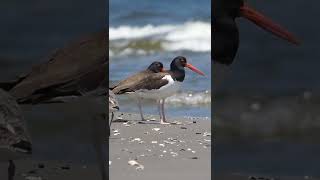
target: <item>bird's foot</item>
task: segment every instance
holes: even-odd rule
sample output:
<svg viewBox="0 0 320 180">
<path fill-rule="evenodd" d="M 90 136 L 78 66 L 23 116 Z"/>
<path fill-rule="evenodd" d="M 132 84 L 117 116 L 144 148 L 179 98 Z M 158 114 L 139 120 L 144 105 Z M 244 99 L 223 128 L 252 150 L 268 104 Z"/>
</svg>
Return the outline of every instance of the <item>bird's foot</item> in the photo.
<svg viewBox="0 0 320 180">
<path fill-rule="evenodd" d="M 167 125 L 171 124 L 171 123 L 164 120 L 160 120 L 160 124 Z"/>
</svg>

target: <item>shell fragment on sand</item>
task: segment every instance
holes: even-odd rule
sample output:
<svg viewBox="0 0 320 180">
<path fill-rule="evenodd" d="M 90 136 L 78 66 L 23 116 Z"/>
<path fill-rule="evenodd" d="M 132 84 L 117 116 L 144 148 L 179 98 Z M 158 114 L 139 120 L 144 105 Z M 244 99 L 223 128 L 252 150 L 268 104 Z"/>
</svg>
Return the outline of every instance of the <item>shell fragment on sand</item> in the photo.
<svg viewBox="0 0 320 180">
<path fill-rule="evenodd" d="M 128 164 L 132 166 L 136 166 L 136 170 L 144 170 L 144 166 L 136 161 L 137 160 L 130 160 L 129 159 Z"/>
</svg>

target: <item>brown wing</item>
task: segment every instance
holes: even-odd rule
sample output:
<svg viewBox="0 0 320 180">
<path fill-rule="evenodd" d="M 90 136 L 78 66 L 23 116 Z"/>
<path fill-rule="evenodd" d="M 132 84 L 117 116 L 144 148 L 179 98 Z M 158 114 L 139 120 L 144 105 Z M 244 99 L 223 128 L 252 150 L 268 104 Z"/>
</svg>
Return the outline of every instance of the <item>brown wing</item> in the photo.
<svg viewBox="0 0 320 180">
<path fill-rule="evenodd" d="M 16 86 L 11 89 L 10 93 L 18 99 L 25 99 L 32 95 L 37 91 L 39 91 L 53 87 L 63 86 L 73 81 L 80 79 L 89 74 L 92 74 L 100 66 L 108 62 L 107 61 L 107 31 L 105 28 L 103 31 L 94 34 L 85 39 L 72 43 L 64 48 L 58 50 L 49 57 L 46 62 L 40 65 L 34 67 L 28 75 L 20 82 Z M 98 81 L 102 78 L 97 78 Z M 107 71 L 105 68 L 105 74 Z"/>
<path fill-rule="evenodd" d="M 129 77 L 121 81 L 115 86 L 111 88 L 110 88 L 114 94 L 121 94 L 125 92 L 125 90 L 129 88 L 134 86 L 137 83 L 145 78 L 147 77 L 145 76 L 151 75 L 149 74 L 153 72 L 151 72 L 147 70 L 144 70 Z"/>
<path fill-rule="evenodd" d="M 168 84 L 168 80 L 162 78 L 166 75 L 168 75 L 168 73 L 152 73 L 154 74 L 150 74 L 144 78 L 139 81 L 136 82 L 136 83 L 129 87 L 125 88 L 122 89 L 121 94 L 130 92 L 134 92 L 140 90 L 147 90 L 158 89 L 167 84 Z"/>
</svg>

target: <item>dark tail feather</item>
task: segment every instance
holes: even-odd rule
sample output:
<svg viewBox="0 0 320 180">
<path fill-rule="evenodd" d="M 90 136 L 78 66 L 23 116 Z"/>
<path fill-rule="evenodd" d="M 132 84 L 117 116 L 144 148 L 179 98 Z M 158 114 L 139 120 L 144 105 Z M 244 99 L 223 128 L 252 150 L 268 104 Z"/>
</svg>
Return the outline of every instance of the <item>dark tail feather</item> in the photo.
<svg viewBox="0 0 320 180">
<path fill-rule="evenodd" d="M 23 140 L 19 141 L 18 143 L 11 145 L 13 147 L 20 151 L 21 151 L 27 154 L 31 154 L 32 152 L 32 144 L 30 142 Z"/>
<path fill-rule="evenodd" d="M 0 82 L 0 88 L 6 91 L 10 91 L 17 83 L 16 81 L 12 82 Z"/>
<path fill-rule="evenodd" d="M 0 82 L 0 88 L 6 91 L 9 91 L 15 86 L 27 77 L 27 75 L 23 75 L 19 77 L 15 80 L 14 80 L 7 82 Z"/>
</svg>

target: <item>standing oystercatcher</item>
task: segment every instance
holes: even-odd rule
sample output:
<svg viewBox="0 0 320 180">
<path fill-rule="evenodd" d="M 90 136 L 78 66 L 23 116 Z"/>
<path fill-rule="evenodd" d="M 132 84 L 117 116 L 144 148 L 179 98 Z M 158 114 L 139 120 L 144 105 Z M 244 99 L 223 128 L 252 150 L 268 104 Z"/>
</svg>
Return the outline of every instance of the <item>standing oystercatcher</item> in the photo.
<svg viewBox="0 0 320 180">
<path fill-rule="evenodd" d="M 142 80 L 144 79 L 150 74 L 162 72 L 164 71 L 163 64 L 160 62 L 156 61 L 149 65 L 149 67 L 147 69 L 137 73 L 121 81 L 115 86 L 111 88 L 110 88 L 114 94 L 120 95 L 121 94 L 127 93 L 128 88 L 132 87 L 134 86 Z M 137 101 L 138 101 L 138 105 L 142 121 L 145 121 L 143 115 L 141 103 L 141 99 L 140 97 L 136 97 Z"/>
<path fill-rule="evenodd" d="M 235 19 L 239 17 L 243 17 L 249 20 L 263 29 L 272 33 L 277 36 L 290 42 L 294 44 L 299 44 L 299 41 L 289 32 L 260 13 L 251 8 L 242 0 L 213 0 L 213 47 L 212 52 L 213 56 L 213 61 L 223 64 L 230 65 L 233 61 L 238 49 L 239 43 L 239 33 L 237 25 Z"/>
<path fill-rule="evenodd" d="M 185 72 L 184 68 L 186 67 L 199 74 L 204 76 L 204 73 L 199 70 L 195 67 L 187 62 L 186 58 L 181 56 L 177 56 L 179 57 L 174 58 L 170 66 L 170 70 L 162 72 L 156 73 L 150 73 L 143 78 L 132 81 L 136 81 L 129 86 L 122 90 L 122 94 L 126 93 L 127 94 L 133 93 L 140 98 L 153 99 L 157 100 L 159 105 L 160 123 L 163 124 L 171 124 L 166 121 L 164 110 L 164 106 L 165 98 L 169 97 L 176 93 L 179 89 L 185 77 Z"/>
</svg>

